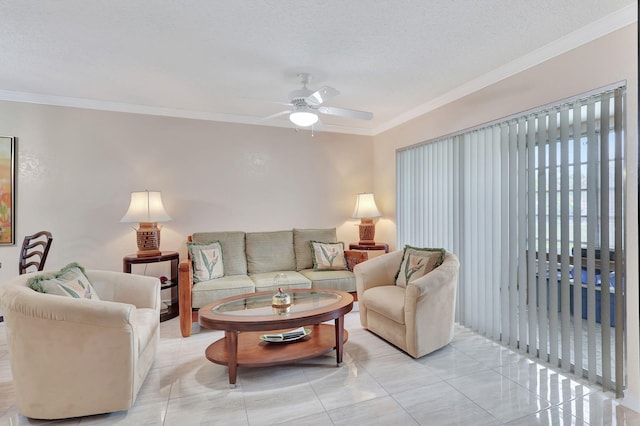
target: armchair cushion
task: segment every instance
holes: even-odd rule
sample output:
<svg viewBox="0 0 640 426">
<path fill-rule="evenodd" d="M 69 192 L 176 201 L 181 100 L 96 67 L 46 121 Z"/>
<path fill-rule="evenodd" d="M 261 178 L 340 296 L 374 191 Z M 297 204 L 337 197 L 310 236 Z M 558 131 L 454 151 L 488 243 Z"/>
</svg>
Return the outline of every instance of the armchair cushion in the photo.
<svg viewBox="0 0 640 426">
<path fill-rule="evenodd" d="M 29 287 L 38 292 L 82 299 L 101 300 L 86 275 L 83 267 L 74 262 L 69 264 L 57 272 L 51 274 L 34 276 L 30 278 L 27 283 Z"/>
<path fill-rule="evenodd" d="M 223 253 L 221 243 L 218 241 L 208 243 L 201 243 L 187 242 L 187 246 L 193 265 L 193 277 L 194 283 L 210 280 L 224 276 Z"/>
<path fill-rule="evenodd" d="M 399 324 L 405 324 L 404 304 L 405 300 L 405 291 L 402 287 L 389 285 L 376 287 L 370 289 L 364 293 L 363 300 L 368 308 Z"/>
<path fill-rule="evenodd" d="M 396 277 L 396 285 L 404 287 L 409 283 L 427 274 L 444 262 L 445 250 L 441 248 L 419 248 L 406 245 L 404 251 L 402 261 Z"/>
<path fill-rule="evenodd" d="M 344 243 L 341 242 L 337 243 L 328 243 L 313 241 L 309 243 L 311 248 L 313 261 L 313 266 L 315 270 L 347 270 L 347 265 L 344 250 Z"/>
</svg>

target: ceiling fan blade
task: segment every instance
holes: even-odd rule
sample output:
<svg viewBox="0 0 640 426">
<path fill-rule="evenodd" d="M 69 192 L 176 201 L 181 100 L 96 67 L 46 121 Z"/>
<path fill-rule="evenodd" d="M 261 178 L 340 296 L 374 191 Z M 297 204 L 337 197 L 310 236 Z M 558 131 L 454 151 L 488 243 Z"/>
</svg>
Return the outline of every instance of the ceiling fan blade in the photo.
<svg viewBox="0 0 640 426">
<path fill-rule="evenodd" d="M 281 111 L 279 112 L 263 118 L 258 121 L 262 122 L 267 121 L 272 119 L 286 114 L 289 114 L 293 111 L 287 110 L 283 111 Z"/>
<path fill-rule="evenodd" d="M 317 90 L 313 93 L 306 97 L 306 102 L 311 105 L 317 106 L 323 103 L 339 94 L 339 91 L 334 88 L 328 86 L 324 86 Z"/>
<path fill-rule="evenodd" d="M 318 111 L 324 114 L 332 115 L 351 118 L 366 120 L 371 120 L 373 117 L 373 113 L 369 112 L 343 108 L 326 106 L 322 106 L 318 108 Z"/>
</svg>

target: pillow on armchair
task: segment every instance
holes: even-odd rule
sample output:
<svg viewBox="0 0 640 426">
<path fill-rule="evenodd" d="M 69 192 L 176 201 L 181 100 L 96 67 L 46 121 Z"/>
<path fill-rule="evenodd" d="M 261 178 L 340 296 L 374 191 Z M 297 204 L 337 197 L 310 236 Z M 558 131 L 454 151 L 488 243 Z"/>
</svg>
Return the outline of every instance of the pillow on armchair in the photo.
<svg viewBox="0 0 640 426">
<path fill-rule="evenodd" d="M 75 262 L 67 265 L 59 271 L 49 275 L 39 275 L 29 278 L 28 282 L 28 286 L 37 292 L 83 299 L 100 300 L 99 297 L 85 273 L 84 268 Z"/>
<path fill-rule="evenodd" d="M 396 285 L 404 287 L 410 282 L 415 280 L 425 275 L 443 263 L 446 251 L 442 248 L 418 248 L 407 245 L 404 249 L 403 258 L 396 276 Z"/>
</svg>

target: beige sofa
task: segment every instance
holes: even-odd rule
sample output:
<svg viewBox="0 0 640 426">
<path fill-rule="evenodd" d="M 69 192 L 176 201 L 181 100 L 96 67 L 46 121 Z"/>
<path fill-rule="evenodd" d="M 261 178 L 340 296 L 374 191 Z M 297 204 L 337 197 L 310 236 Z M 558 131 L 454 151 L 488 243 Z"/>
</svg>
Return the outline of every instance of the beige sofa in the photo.
<svg viewBox="0 0 640 426">
<path fill-rule="evenodd" d="M 363 327 L 371 331 L 416 358 L 423 356 L 448 344 L 453 339 L 456 296 L 458 282 L 459 260 L 453 253 L 446 253 L 442 264 L 427 274 L 409 283 L 404 287 L 394 284 L 403 258 L 403 251 L 396 251 L 375 258 L 355 266 L 354 271 L 356 279 L 360 319 Z"/>
<path fill-rule="evenodd" d="M 30 277 L 48 272 L 35 272 L 19 276 L 6 282 L 0 290 L 0 306 L 4 314 L 12 375 L 15 387 L 18 410 L 24 416 L 39 419 L 58 419 L 127 410 L 134 404 L 137 394 L 154 360 L 159 340 L 160 281 L 156 278 L 107 271 L 85 270 L 86 274 L 101 300 L 90 300 L 39 293 L 26 286 Z"/>
<path fill-rule="evenodd" d="M 352 293 L 356 291 L 355 279 L 352 270 L 314 270 L 310 241 L 329 243 L 337 242 L 335 227 L 328 229 L 298 229 L 270 232 L 205 232 L 195 233 L 188 238 L 191 242 L 203 244 L 219 241 L 222 248 L 222 261 L 224 268 L 224 276 L 216 279 L 194 283 L 193 274 L 193 266 L 190 260 L 182 261 L 179 266 L 179 306 L 181 331 L 184 338 L 191 335 L 193 322 L 197 322 L 197 310 L 209 303 L 228 297 L 260 291 L 276 291 L 280 285 L 285 290 L 296 288 L 317 288 L 341 290 Z M 274 278 L 281 272 L 285 274 L 287 283 L 283 285 L 274 284 Z M 348 251 L 344 254 L 357 258 L 361 254 Z"/>
</svg>

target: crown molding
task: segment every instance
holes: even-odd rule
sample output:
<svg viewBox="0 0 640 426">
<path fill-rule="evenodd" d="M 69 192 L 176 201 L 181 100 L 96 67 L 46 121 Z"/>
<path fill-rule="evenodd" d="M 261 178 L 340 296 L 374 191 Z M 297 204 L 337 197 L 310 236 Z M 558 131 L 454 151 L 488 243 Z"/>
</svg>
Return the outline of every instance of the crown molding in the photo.
<svg viewBox="0 0 640 426">
<path fill-rule="evenodd" d="M 474 79 L 434 99 L 400 115 L 375 128 L 372 132 L 374 136 L 400 125 L 452 102 L 551 59 L 627 26 L 638 22 L 638 11 L 637 4 L 631 4 L 569 34 L 523 56 L 480 77 Z"/>
<path fill-rule="evenodd" d="M 87 109 L 116 112 L 160 116 L 230 123 L 253 125 L 266 125 L 254 117 L 250 116 L 216 113 L 201 111 L 159 107 L 144 105 L 80 98 L 39 94 L 4 90 L 0 90 L 0 101 L 8 101 Z M 333 125 L 325 125 L 321 131 L 359 135 L 372 136 L 371 129 L 358 128 Z M 267 126 L 272 127 L 277 127 L 295 129 L 287 122 L 274 122 Z"/>
</svg>

